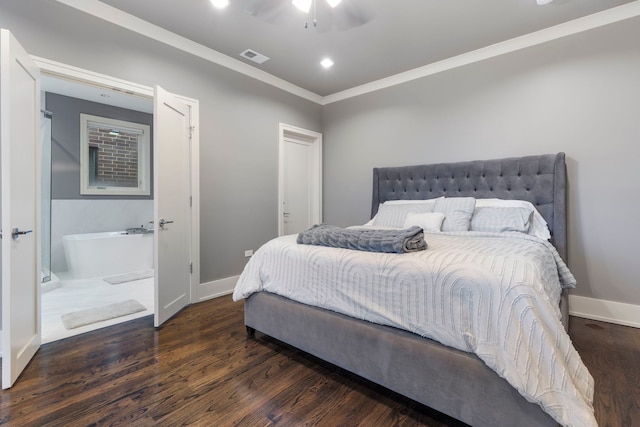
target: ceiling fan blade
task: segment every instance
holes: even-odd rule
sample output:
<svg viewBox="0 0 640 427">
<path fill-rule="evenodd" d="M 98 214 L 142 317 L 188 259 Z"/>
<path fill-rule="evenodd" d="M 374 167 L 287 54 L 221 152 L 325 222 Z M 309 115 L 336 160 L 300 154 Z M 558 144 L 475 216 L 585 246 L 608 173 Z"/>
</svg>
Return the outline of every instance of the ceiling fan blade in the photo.
<svg viewBox="0 0 640 427">
<path fill-rule="evenodd" d="M 355 0 L 351 1 L 343 1 L 340 5 L 341 9 L 335 15 L 334 24 L 334 28 L 339 31 L 344 31 L 364 25 L 374 19 L 373 12 L 367 7 L 363 5 L 359 5 Z"/>
<path fill-rule="evenodd" d="M 247 0 L 243 8 L 243 11 L 248 14 L 255 17 L 268 22 L 275 22 L 291 4 L 289 0 Z"/>
<path fill-rule="evenodd" d="M 374 15 L 366 1 L 350 0 L 343 0 L 336 8 L 330 8 L 324 0 L 318 0 L 317 9 L 317 31 L 321 33 L 326 33 L 332 31 L 346 31 L 364 25 L 374 19 Z"/>
</svg>

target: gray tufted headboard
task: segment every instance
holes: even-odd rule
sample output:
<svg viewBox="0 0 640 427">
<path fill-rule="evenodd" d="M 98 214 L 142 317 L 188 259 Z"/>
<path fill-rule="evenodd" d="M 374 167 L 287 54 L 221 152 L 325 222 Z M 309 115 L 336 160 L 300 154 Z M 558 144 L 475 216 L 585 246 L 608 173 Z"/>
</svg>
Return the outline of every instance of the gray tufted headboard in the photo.
<svg viewBox="0 0 640 427">
<path fill-rule="evenodd" d="M 551 241 L 563 259 L 566 260 L 567 243 L 566 234 L 566 169 L 564 153 L 491 160 L 397 167 L 373 168 L 373 179 L 372 218 L 377 212 L 379 204 L 389 200 L 412 199 L 429 199 L 443 196 L 452 197 L 498 198 L 527 200 L 535 206 L 547 222 L 552 236 Z"/>
</svg>

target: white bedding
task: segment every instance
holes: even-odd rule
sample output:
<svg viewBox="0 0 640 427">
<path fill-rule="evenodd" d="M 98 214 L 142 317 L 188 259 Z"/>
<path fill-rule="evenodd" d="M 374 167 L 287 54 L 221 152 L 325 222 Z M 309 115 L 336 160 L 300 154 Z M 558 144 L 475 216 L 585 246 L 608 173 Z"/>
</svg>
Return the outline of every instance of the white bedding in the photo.
<svg viewBox="0 0 640 427">
<path fill-rule="evenodd" d="M 551 244 L 544 240 L 521 233 L 503 233 L 454 232 L 425 234 L 428 250 L 406 254 L 383 254 L 296 244 L 296 235 L 280 237 L 267 243 L 257 251 L 246 266 L 234 290 L 233 299 L 237 301 L 259 291 L 272 292 L 303 303 L 324 308 L 376 323 L 401 328 L 461 350 L 474 353 L 530 401 L 537 403 L 561 425 L 580 427 L 597 426 L 593 413 L 593 380 L 573 346 L 560 321 L 559 301 L 562 287 L 575 287 L 575 280 Z"/>
</svg>

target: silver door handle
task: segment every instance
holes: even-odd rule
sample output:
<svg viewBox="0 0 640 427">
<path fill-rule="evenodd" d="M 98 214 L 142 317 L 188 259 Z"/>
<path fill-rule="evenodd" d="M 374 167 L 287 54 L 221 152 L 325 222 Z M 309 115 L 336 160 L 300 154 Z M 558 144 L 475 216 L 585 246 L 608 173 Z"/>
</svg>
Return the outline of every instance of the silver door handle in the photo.
<svg viewBox="0 0 640 427">
<path fill-rule="evenodd" d="M 173 223 L 174 222 L 173 220 L 165 221 L 164 219 L 160 219 L 159 223 L 160 227 L 164 227 L 164 225 Z"/>
<path fill-rule="evenodd" d="M 17 238 L 21 235 L 24 235 L 30 233 L 32 233 L 32 230 L 21 231 L 17 228 L 13 228 L 12 230 L 12 234 L 11 235 L 14 240 L 19 239 Z M 1 233 L 0 235 L 1 237 Z"/>
</svg>

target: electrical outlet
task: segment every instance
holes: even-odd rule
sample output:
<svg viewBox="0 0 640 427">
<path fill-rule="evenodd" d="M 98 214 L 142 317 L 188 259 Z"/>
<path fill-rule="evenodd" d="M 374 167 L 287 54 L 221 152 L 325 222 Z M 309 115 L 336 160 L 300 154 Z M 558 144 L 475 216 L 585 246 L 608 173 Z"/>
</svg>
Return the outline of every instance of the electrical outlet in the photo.
<svg viewBox="0 0 640 427">
<path fill-rule="evenodd" d="M 253 250 L 247 250 L 244 252 L 244 256 L 247 257 L 251 257 L 253 254 Z"/>
</svg>

